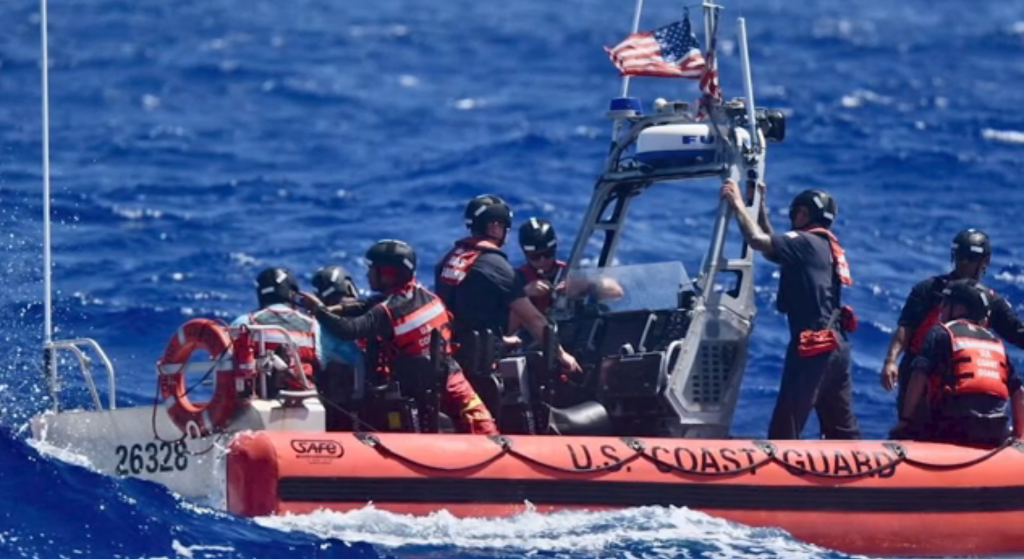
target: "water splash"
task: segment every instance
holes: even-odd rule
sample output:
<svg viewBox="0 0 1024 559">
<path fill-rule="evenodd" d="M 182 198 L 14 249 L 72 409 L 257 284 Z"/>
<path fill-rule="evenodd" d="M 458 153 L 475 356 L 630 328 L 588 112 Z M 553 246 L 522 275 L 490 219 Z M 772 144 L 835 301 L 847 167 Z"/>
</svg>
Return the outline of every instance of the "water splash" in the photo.
<svg viewBox="0 0 1024 559">
<path fill-rule="evenodd" d="M 631 557 L 637 555 L 667 557 L 785 557 L 789 558 L 840 557 L 835 553 L 794 540 L 781 530 L 747 527 L 684 508 L 644 507 L 605 512 L 562 511 L 551 513 L 525 512 L 511 517 L 494 519 L 458 518 L 443 510 L 424 517 L 395 514 L 371 506 L 349 512 L 321 511 L 309 514 L 258 518 L 257 523 L 280 530 L 307 532 L 321 537 L 371 543 L 387 547 L 399 556 L 413 556 L 455 548 L 473 550 L 480 557 L 499 557 L 528 555 L 576 557 Z"/>
</svg>

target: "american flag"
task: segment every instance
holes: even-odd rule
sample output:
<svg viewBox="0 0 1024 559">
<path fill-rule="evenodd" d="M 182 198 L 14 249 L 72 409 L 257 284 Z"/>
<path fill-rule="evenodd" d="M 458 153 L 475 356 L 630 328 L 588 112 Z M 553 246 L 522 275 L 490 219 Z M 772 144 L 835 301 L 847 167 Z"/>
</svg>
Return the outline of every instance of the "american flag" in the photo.
<svg viewBox="0 0 1024 559">
<path fill-rule="evenodd" d="M 710 112 L 711 105 L 715 102 L 721 103 L 723 99 L 723 94 L 719 82 L 719 78 L 715 62 L 715 55 L 717 39 L 717 35 L 718 19 L 716 17 L 711 34 L 711 39 L 706 60 L 705 70 L 700 79 L 699 87 L 704 94 L 699 104 L 698 114 L 698 118 L 702 119 L 707 117 Z"/>
<path fill-rule="evenodd" d="M 710 97 L 720 101 L 722 100 L 722 91 L 719 82 L 717 70 L 715 68 L 715 43 L 713 38 L 707 57 L 707 61 L 705 70 L 700 79 L 700 88 L 703 93 Z"/>
<path fill-rule="evenodd" d="M 706 114 L 710 100 L 722 101 L 722 93 L 714 63 L 717 32 L 717 20 L 712 33 L 712 37 L 706 60 L 699 50 L 700 45 L 692 31 L 687 10 L 682 21 L 659 28 L 651 32 L 633 33 L 612 49 L 605 47 L 612 61 L 623 75 L 639 75 L 665 77 L 681 77 L 700 80 L 699 87 L 706 96 L 702 99 L 701 114 Z"/>
<path fill-rule="evenodd" d="M 702 78 L 705 73 L 705 60 L 701 53 L 699 44 L 691 29 L 688 13 L 682 21 L 658 28 L 653 31 L 640 32 L 632 34 L 613 48 L 605 47 L 613 63 L 623 75 L 670 77 L 680 77 L 694 79 Z"/>
</svg>

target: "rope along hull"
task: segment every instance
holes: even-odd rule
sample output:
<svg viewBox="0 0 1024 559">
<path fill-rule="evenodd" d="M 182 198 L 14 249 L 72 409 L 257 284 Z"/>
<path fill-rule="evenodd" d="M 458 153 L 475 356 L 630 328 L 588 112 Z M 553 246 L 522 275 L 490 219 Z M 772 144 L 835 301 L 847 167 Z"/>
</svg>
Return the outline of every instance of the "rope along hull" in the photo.
<svg viewBox="0 0 1024 559">
<path fill-rule="evenodd" d="M 234 440 L 227 459 L 227 498 L 229 511 L 248 516 L 311 512 L 320 509 L 343 511 L 362 507 L 367 503 L 392 512 L 422 515 L 444 508 L 456 516 L 504 516 L 523 511 L 530 505 L 542 511 L 573 508 L 594 510 L 651 505 L 687 507 L 748 525 L 780 527 L 801 540 L 849 553 L 916 555 L 984 554 L 1024 552 L 1024 534 L 1017 528 L 1024 519 L 1024 451 L 1015 445 L 981 449 L 925 443 L 874 441 L 763 441 L 590 437 L 510 436 L 489 437 L 468 435 L 263 432 L 240 435 Z"/>
</svg>

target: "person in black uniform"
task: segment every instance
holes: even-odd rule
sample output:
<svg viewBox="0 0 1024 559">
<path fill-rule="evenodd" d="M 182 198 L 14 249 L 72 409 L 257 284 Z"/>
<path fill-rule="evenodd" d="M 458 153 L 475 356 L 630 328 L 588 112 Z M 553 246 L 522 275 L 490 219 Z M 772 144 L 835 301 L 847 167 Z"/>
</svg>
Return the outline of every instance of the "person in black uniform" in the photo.
<svg viewBox="0 0 1024 559">
<path fill-rule="evenodd" d="M 897 413 L 904 408 L 905 396 L 910 377 L 910 365 L 920 352 L 925 336 L 932 326 L 939 323 L 941 294 L 946 285 L 957 279 L 970 279 L 981 281 L 991 257 L 991 245 L 988 236 L 982 231 L 975 229 L 966 229 L 959 232 L 953 239 L 950 257 L 953 268 L 949 273 L 928 278 L 913 287 L 903 307 L 895 331 L 892 336 L 880 376 L 881 385 L 888 391 L 897 388 Z M 988 296 L 990 313 L 990 328 L 1004 340 L 1020 348 L 1024 348 L 1024 325 L 1007 301 L 990 289 Z M 901 353 L 902 357 L 897 367 L 896 362 Z"/>
<path fill-rule="evenodd" d="M 458 240 L 452 250 L 437 264 L 435 271 L 435 290 L 454 315 L 453 328 L 456 343 L 471 331 L 481 332 L 488 330 L 501 339 L 506 347 L 513 346 L 520 340 L 507 332 L 511 318 L 524 326 L 534 339 L 541 340 L 547 323 L 545 316 L 534 306 L 523 290 L 523 286 L 515 281 L 515 273 L 502 249 L 512 222 L 512 210 L 505 201 L 495 195 L 483 195 L 474 198 L 468 203 L 464 213 L 465 222 L 471 236 Z M 557 350 L 559 360 L 565 370 L 578 371 L 579 366 L 574 357 L 559 346 Z"/>
<path fill-rule="evenodd" d="M 384 240 L 375 243 L 365 255 L 370 265 L 368 276 L 371 289 L 380 294 L 368 302 L 363 313 L 358 316 L 340 316 L 333 313 L 313 294 L 303 293 L 303 304 L 314 312 L 323 329 L 342 340 L 379 339 L 386 350 L 380 353 L 391 357 L 383 365 L 394 370 L 400 363 L 418 360 L 423 364 L 430 359 L 431 333 L 436 330 L 442 335 L 444 352 L 450 341 L 449 313 L 440 299 L 416 281 L 415 274 L 417 259 L 413 248 L 403 241 Z M 493 418 L 450 355 L 444 356 L 449 372 L 442 399 L 442 406 L 450 417 L 460 423 L 463 431 L 484 434 L 497 434 L 497 428 Z M 346 306 L 346 313 L 352 313 L 350 306 Z"/>
<path fill-rule="evenodd" d="M 787 315 L 791 337 L 787 350 L 778 399 L 769 426 L 768 437 L 774 439 L 799 439 L 811 410 L 816 410 L 824 439 L 860 439 L 859 423 L 852 410 L 850 350 L 845 332 L 853 329 L 853 312 L 841 308 L 841 287 L 853 283 L 843 249 L 829 229 L 837 215 L 837 204 L 826 191 L 806 190 L 793 199 L 789 212 L 792 231 L 774 235 L 764 207 L 760 208 L 759 224 L 751 218 L 735 182 L 728 180 L 722 185 L 721 196 L 734 210 L 743 235 L 750 247 L 781 267 L 777 308 Z"/>
<path fill-rule="evenodd" d="M 1008 426 L 1008 407 L 1012 407 L 1013 435 L 1018 438 L 1024 436 L 1024 393 L 1001 340 L 985 327 L 990 315 L 990 290 L 973 279 L 954 279 L 943 288 L 938 320 L 927 331 L 923 343 L 908 367 L 910 376 L 904 404 L 900 411 L 900 420 L 890 433 L 891 438 L 910 438 L 934 441 L 995 446 L 1005 441 L 1010 433 Z M 927 409 L 926 415 L 918 412 L 923 408 Z"/>
<path fill-rule="evenodd" d="M 551 306 L 555 291 L 565 279 L 564 274 L 567 264 L 557 258 L 557 237 L 553 225 L 545 219 L 530 218 L 519 227 L 519 245 L 527 262 L 515 270 L 515 280 L 517 285 L 521 285 L 524 292 L 539 311 L 544 312 Z"/>
<path fill-rule="evenodd" d="M 520 226 L 518 238 L 520 247 L 527 262 L 515 269 L 514 291 L 521 289 L 539 311 L 545 313 L 552 307 L 556 292 L 575 298 L 585 293 L 591 293 L 598 299 L 615 299 L 623 296 L 623 289 L 616 281 L 608 277 L 601 277 L 590 279 L 583 277 L 567 277 L 567 263 L 557 258 L 557 237 L 553 225 L 545 219 L 530 218 Z M 517 317 L 513 312 L 508 332 L 517 333 L 520 329 Z"/>
</svg>

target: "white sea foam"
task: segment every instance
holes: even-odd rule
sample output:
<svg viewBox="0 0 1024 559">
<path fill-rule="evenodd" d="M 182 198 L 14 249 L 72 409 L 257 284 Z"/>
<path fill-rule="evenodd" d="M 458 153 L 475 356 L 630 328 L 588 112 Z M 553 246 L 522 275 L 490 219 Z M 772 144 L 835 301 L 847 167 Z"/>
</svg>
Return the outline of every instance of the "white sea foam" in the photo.
<svg viewBox="0 0 1024 559">
<path fill-rule="evenodd" d="M 606 512 L 564 511 L 543 514 L 529 511 L 510 517 L 493 519 L 458 518 L 443 510 L 421 517 L 397 514 L 367 506 L 358 510 L 347 512 L 320 511 L 304 515 L 288 515 L 255 519 L 260 525 L 281 530 L 306 532 L 325 538 L 337 538 L 351 543 L 362 542 L 393 548 L 431 546 L 500 551 L 504 553 L 576 553 L 603 557 L 616 556 L 625 557 L 643 547 L 643 556 L 679 557 L 688 555 L 695 543 L 707 550 L 710 557 L 821 557 L 835 553 L 793 539 L 782 530 L 747 527 L 684 508 L 668 507 L 645 507 Z"/>
<path fill-rule="evenodd" d="M 982 130 L 982 137 L 987 140 L 1004 143 L 1019 144 L 1024 143 L 1024 132 L 1012 130 L 998 130 L 986 128 Z"/>
</svg>

